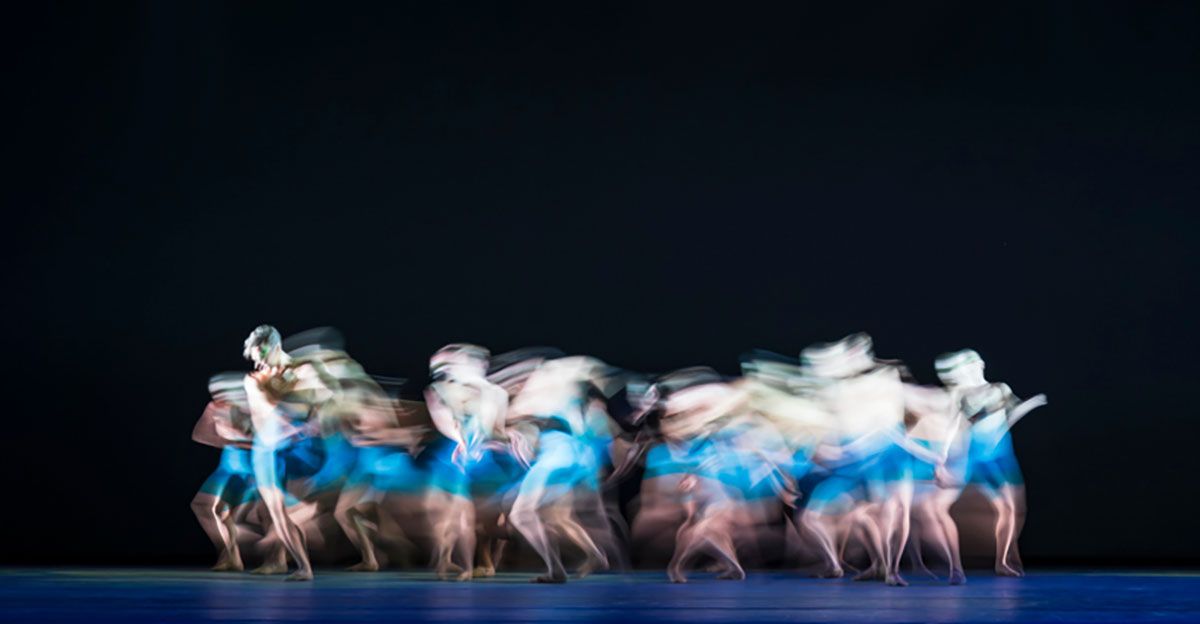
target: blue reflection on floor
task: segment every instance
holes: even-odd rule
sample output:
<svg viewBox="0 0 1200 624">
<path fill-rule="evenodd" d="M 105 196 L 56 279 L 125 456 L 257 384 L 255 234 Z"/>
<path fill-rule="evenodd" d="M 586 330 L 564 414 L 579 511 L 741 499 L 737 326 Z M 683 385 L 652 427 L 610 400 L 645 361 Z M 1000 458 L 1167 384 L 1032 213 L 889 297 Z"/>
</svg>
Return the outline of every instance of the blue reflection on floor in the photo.
<svg viewBox="0 0 1200 624">
<path fill-rule="evenodd" d="M 386 622 L 467 621 L 483 624 L 515 622 L 712 622 L 867 621 L 879 623 L 902 622 L 1032 621 L 1169 622 L 1200 620 L 1200 573 L 1104 572 L 1034 572 L 1020 580 L 974 574 L 966 586 L 952 587 L 932 581 L 915 581 L 909 588 L 890 588 L 878 583 L 809 579 L 793 573 L 753 573 L 746 582 L 715 581 L 711 575 L 696 575 L 688 585 L 669 585 L 661 573 L 598 576 L 561 586 L 532 585 L 528 575 L 512 574 L 470 583 L 442 583 L 420 573 L 361 574 L 320 571 L 314 583 L 283 583 L 280 578 L 167 569 L 0 569 L 0 620 L 18 622 L 189 622 L 296 621 L 329 622 L 374 621 Z"/>
</svg>

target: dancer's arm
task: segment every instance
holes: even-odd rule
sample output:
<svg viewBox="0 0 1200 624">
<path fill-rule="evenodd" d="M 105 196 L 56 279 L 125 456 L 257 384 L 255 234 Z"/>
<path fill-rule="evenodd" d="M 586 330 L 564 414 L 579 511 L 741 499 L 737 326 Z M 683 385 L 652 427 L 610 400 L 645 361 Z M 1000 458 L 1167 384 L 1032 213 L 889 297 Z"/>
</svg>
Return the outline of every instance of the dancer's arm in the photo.
<svg viewBox="0 0 1200 624">
<path fill-rule="evenodd" d="M 896 429 L 888 429 L 886 432 L 889 438 L 899 446 L 911 454 L 920 459 L 929 463 L 937 465 L 943 463 L 945 459 L 944 455 L 933 451 L 913 442 L 907 435 Z"/>
<path fill-rule="evenodd" d="M 1048 403 L 1045 394 L 1040 394 L 1023 401 L 1016 397 L 1007 385 L 1000 384 L 1004 399 L 1003 404 L 990 411 L 986 416 L 977 420 L 976 424 L 986 419 L 998 418 L 1004 421 L 997 426 L 995 438 L 997 444 L 1012 428 L 1015 424 L 1031 411 Z"/>
<path fill-rule="evenodd" d="M 1009 410 L 1005 426 L 1005 430 L 1011 429 L 1016 423 L 1031 411 L 1048 403 L 1047 398 L 1044 394 L 1039 394 L 1018 403 Z"/>
<path fill-rule="evenodd" d="M 482 428 L 488 437 L 493 440 L 506 438 L 506 425 L 508 406 L 508 393 L 500 387 L 490 383 L 485 383 L 481 388 L 481 407 L 479 416 Z"/>
<path fill-rule="evenodd" d="M 426 402 L 432 422 L 438 431 L 461 447 L 464 446 L 460 425 L 454 417 L 452 410 L 446 405 L 441 396 L 434 387 L 430 386 L 425 391 Z"/>
</svg>

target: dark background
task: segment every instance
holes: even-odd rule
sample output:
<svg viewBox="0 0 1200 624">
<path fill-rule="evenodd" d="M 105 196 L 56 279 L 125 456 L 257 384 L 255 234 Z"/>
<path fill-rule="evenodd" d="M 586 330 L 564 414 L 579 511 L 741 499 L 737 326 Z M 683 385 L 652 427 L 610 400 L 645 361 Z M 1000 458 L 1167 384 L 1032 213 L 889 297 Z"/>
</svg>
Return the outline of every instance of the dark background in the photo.
<svg viewBox="0 0 1200 624">
<path fill-rule="evenodd" d="M 427 354 L 446 341 L 474 340 L 496 351 L 542 343 L 651 373 L 704 362 L 735 373 L 738 354 L 754 346 L 787 353 L 861 329 L 874 335 L 879 356 L 904 358 L 922 381 L 933 382 L 931 359 L 941 351 L 972 345 L 988 359 L 990 375 L 1025 396 L 1044 391 L 1052 401 L 1014 431 L 1027 479 L 1030 514 L 1023 541 L 1027 560 L 1185 563 L 1200 560 L 1196 519 L 1197 375 L 1194 280 L 1200 188 L 1200 5 L 1193 3 L 898 3 L 885 6 L 630 3 L 581 6 L 435 3 L 346 8 L 327 4 L 41 4 L 4 20 L 8 115 L 4 232 L 5 381 L 3 562 L 208 562 L 212 553 L 187 504 L 218 456 L 189 440 L 211 372 L 245 369 L 240 342 L 257 323 L 271 322 L 286 333 L 324 324 L 343 329 L 351 352 L 373 372 L 422 380 Z"/>
</svg>

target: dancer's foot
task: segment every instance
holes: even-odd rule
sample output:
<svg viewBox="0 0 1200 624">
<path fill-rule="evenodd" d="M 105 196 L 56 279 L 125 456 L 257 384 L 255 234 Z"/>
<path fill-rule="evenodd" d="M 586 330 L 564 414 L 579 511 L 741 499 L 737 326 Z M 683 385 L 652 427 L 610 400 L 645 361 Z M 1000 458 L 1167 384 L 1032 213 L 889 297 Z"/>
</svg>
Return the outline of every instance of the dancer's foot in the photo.
<svg viewBox="0 0 1200 624">
<path fill-rule="evenodd" d="M 961 585 L 966 583 L 966 579 L 965 574 L 962 570 L 951 570 L 949 578 L 949 585 Z"/>
<path fill-rule="evenodd" d="M 745 571 L 740 567 L 733 567 L 715 576 L 719 580 L 743 580 L 747 577 Z"/>
<path fill-rule="evenodd" d="M 922 563 L 918 564 L 913 564 L 911 571 L 912 574 L 926 576 L 934 580 L 939 578 L 935 573 Z"/>
<path fill-rule="evenodd" d="M 1024 575 L 1016 570 L 1005 564 L 997 564 L 995 567 L 995 573 L 997 576 L 1016 577 L 1020 577 Z"/>
<path fill-rule="evenodd" d="M 818 578 L 842 578 L 845 573 L 843 567 L 834 565 L 827 567 L 813 574 L 813 577 Z"/>
<path fill-rule="evenodd" d="M 903 577 L 896 573 L 891 573 L 886 575 L 885 581 L 887 585 L 898 587 L 908 587 L 908 582 Z"/>
<path fill-rule="evenodd" d="M 866 581 L 885 580 L 885 575 L 881 568 L 873 564 L 872 565 L 855 575 L 851 580 L 858 581 Z"/>
<path fill-rule="evenodd" d="M 380 570 L 380 566 L 377 560 L 364 560 L 364 561 L 346 568 L 347 571 L 356 572 L 376 572 Z"/>
<path fill-rule="evenodd" d="M 678 568 L 668 568 L 668 577 L 671 582 L 676 583 L 686 583 L 687 579 L 682 570 Z"/>
<path fill-rule="evenodd" d="M 602 571 L 610 568 L 606 559 L 600 559 L 590 556 L 577 569 L 575 574 L 576 578 L 581 579 L 585 578 L 593 572 L 598 570 Z"/>
<path fill-rule="evenodd" d="M 225 552 L 219 558 L 217 562 L 210 570 L 218 572 L 233 571 L 244 571 L 244 565 L 239 555 L 235 555 Z"/>
<path fill-rule="evenodd" d="M 496 573 L 495 567 L 476 566 L 472 573 L 474 578 L 487 578 L 494 577 Z"/>
<path fill-rule="evenodd" d="M 301 568 L 286 577 L 284 581 L 311 581 L 314 577 L 313 572 L 311 568 Z"/>
<path fill-rule="evenodd" d="M 249 572 L 256 575 L 275 575 L 287 573 L 287 567 L 285 563 L 275 562 L 267 562 Z"/>
<path fill-rule="evenodd" d="M 464 569 L 460 566 L 451 563 L 439 566 L 436 571 L 436 575 L 439 580 L 459 580 L 459 577 L 464 573 Z"/>
</svg>

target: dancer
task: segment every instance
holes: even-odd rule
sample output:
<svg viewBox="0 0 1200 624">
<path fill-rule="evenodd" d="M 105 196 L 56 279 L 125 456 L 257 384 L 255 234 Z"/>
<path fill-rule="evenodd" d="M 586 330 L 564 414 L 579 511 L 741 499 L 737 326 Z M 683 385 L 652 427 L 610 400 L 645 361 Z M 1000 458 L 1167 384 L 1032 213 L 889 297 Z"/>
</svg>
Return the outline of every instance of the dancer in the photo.
<svg viewBox="0 0 1200 624">
<path fill-rule="evenodd" d="M 288 513 L 287 479 L 298 476 L 310 476 L 318 471 L 322 462 L 317 422 L 310 422 L 311 413 L 338 398 L 342 384 L 327 369 L 319 357 L 307 356 L 295 358 L 283 350 L 279 332 L 271 325 L 261 325 L 253 331 L 244 343 L 243 355 L 254 363 L 255 372 L 246 376 L 244 385 L 254 432 L 251 460 L 259 496 L 268 514 L 274 535 L 297 566 L 297 570 L 286 579 L 295 581 L 312 580 L 313 572 L 303 533 Z"/>
<path fill-rule="evenodd" d="M 402 426 L 401 422 L 415 419 L 405 412 L 420 410 L 417 406 L 405 407 L 383 394 L 381 390 L 364 383 L 366 395 L 371 400 L 362 402 L 361 409 L 345 415 L 336 434 L 348 440 L 354 461 L 337 502 L 335 517 L 345 533 L 361 554 L 360 561 L 346 569 L 350 571 L 374 572 L 381 568 L 377 542 L 382 532 L 405 545 L 406 550 L 412 546 L 397 523 L 391 522 L 392 531 L 384 531 L 382 526 L 390 520 L 383 507 L 392 497 L 403 497 L 407 502 L 417 504 L 426 479 L 413 460 L 414 450 L 424 437 L 425 428 L 418 426 Z"/>
<path fill-rule="evenodd" d="M 608 568 L 608 558 L 574 516 L 574 502 L 578 496 L 595 496 L 599 487 L 597 458 L 587 442 L 585 410 L 589 384 L 600 382 L 602 366 L 599 361 L 584 357 L 566 357 L 543 362 L 527 379 L 509 410 L 515 434 L 521 441 L 517 446 L 531 449 L 529 469 L 521 481 L 510 515 L 510 521 L 541 557 L 547 569 L 546 574 L 536 577 L 534 582 L 563 583 L 568 579 L 553 532 L 565 538 L 584 551 L 585 561 L 577 570 L 577 575 L 584 576 L 595 570 Z"/>
<path fill-rule="evenodd" d="M 684 512 L 684 520 L 676 532 L 674 553 L 667 567 L 668 578 L 677 583 L 686 583 L 685 566 L 697 556 L 706 553 L 717 562 L 718 578 L 742 580 L 746 574 L 739 561 L 733 539 L 737 527 L 739 510 L 745 503 L 745 488 L 733 450 L 715 439 L 730 417 L 745 407 L 745 396 L 710 370 L 695 368 L 674 373 L 658 384 L 664 395 L 663 412 L 660 427 L 664 443 L 651 450 L 647 458 L 646 480 L 672 476 L 678 477 L 676 503 Z"/>
<path fill-rule="evenodd" d="M 921 543 L 930 543 L 944 556 L 949 566 L 948 582 L 953 585 L 965 583 L 966 579 L 961 559 L 958 528 L 950 513 L 950 508 L 961 495 L 967 468 L 967 430 L 969 426 L 950 393 L 942 389 L 905 384 L 906 407 L 909 413 L 915 419 L 907 435 L 911 441 L 927 451 L 932 455 L 919 455 L 913 463 L 914 495 L 912 510 L 915 530 L 911 536 L 909 550 L 914 569 L 930 573 L 922 561 Z"/>
<path fill-rule="evenodd" d="M 469 580 L 473 577 L 476 540 L 476 516 L 471 494 L 470 476 L 473 468 L 492 459 L 487 454 L 489 443 L 507 439 L 505 422 L 509 394 L 486 379 L 489 352 L 481 346 L 466 344 L 451 344 L 442 348 L 431 358 L 430 369 L 435 379 L 425 393 L 431 420 L 443 437 L 431 450 L 431 487 L 427 501 L 430 507 L 436 544 L 434 559 L 438 577 L 444 579 Z M 494 574 L 494 563 L 479 571 L 485 575 Z"/>
<path fill-rule="evenodd" d="M 989 382 L 984 375 L 985 363 L 976 351 L 967 349 L 940 356 L 935 362 L 938 374 L 956 400 L 963 417 L 969 421 L 968 482 L 979 487 L 992 505 L 997 515 L 994 531 L 996 549 L 995 574 L 1005 576 L 1023 576 L 1023 570 L 1017 546 L 1019 531 L 1019 512 L 1023 505 L 1023 478 L 1015 456 L 1009 431 L 1028 412 L 1047 403 L 1046 397 L 1040 394 L 1024 401 L 1019 400 L 1006 384 Z M 947 474 L 943 480 L 951 480 Z"/>
<path fill-rule="evenodd" d="M 843 573 L 839 555 L 838 536 L 855 530 L 860 532 L 872 562 L 869 568 L 856 576 L 856 580 L 881 579 L 893 586 L 908 585 L 899 572 L 900 557 L 908 538 L 913 487 L 910 453 L 897 443 L 904 439 L 904 397 L 899 368 L 874 360 L 870 336 L 855 334 L 834 343 L 806 348 L 801 356 L 808 373 L 817 385 L 815 396 L 832 416 L 838 433 L 817 448 L 813 458 L 830 472 L 828 477 L 814 488 L 802 518 L 802 525 L 817 537 L 826 566 L 819 576 L 840 577 Z"/>
<path fill-rule="evenodd" d="M 238 519 L 246 506 L 255 500 L 255 485 L 251 460 L 252 428 L 240 374 L 215 375 L 208 384 L 212 398 L 193 431 L 193 439 L 200 443 L 222 448 L 219 466 L 206 480 L 192 501 L 192 508 L 205 532 L 218 550 L 218 559 L 212 571 L 240 571 L 244 569 L 238 538 Z"/>
</svg>

